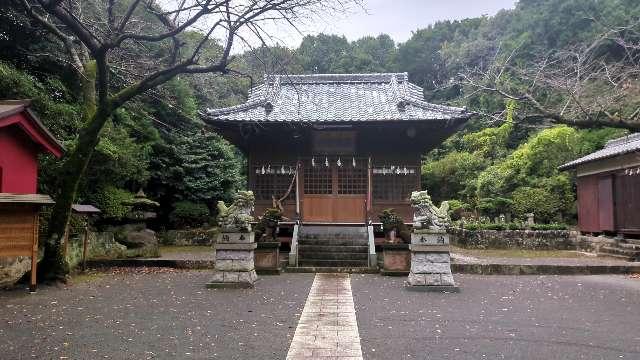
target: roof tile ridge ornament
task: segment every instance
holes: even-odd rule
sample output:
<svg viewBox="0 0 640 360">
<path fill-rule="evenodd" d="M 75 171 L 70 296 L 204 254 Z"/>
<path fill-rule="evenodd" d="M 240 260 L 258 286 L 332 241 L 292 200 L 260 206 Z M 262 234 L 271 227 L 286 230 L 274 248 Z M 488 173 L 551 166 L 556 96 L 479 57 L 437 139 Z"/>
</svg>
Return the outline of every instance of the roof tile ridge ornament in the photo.
<svg viewBox="0 0 640 360">
<path fill-rule="evenodd" d="M 265 81 L 266 87 L 263 98 L 261 104 L 264 108 L 266 117 L 274 110 L 274 105 L 277 101 L 279 97 L 281 89 L 281 75 L 270 75 L 271 81 L 267 82 L 268 80 L 265 74 Z"/>
</svg>

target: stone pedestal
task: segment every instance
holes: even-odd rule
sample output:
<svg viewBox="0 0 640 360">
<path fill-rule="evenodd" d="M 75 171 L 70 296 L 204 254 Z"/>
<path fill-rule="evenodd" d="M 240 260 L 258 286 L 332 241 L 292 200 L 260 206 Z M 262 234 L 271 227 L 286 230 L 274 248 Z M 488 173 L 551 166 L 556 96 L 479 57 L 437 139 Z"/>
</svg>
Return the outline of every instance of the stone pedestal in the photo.
<svg viewBox="0 0 640 360">
<path fill-rule="evenodd" d="M 394 276 L 405 276 L 410 272 L 411 256 L 409 248 L 409 244 L 382 244 L 383 256 L 383 268 L 381 271 L 381 275 Z"/>
<path fill-rule="evenodd" d="M 257 279 L 254 263 L 254 251 L 257 246 L 254 240 L 254 232 L 248 233 L 222 233 L 218 234 L 214 247 L 215 255 L 215 268 L 212 279 L 206 286 L 210 288 L 253 288 L 254 284 Z"/>
<path fill-rule="evenodd" d="M 445 231 L 437 230 L 415 230 L 412 234 L 410 247 L 411 255 L 411 263 L 410 272 L 408 278 L 408 289 L 423 291 L 452 292 L 458 292 L 459 288 L 455 284 L 451 271 L 450 260 L 449 236 Z"/>
<path fill-rule="evenodd" d="M 256 271 L 261 274 L 272 275 L 276 275 L 280 274 L 279 253 L 280 242 L 257 242 L 257 248 L 255 251 L 255 259 L 254 257 Z"/>
</svg>

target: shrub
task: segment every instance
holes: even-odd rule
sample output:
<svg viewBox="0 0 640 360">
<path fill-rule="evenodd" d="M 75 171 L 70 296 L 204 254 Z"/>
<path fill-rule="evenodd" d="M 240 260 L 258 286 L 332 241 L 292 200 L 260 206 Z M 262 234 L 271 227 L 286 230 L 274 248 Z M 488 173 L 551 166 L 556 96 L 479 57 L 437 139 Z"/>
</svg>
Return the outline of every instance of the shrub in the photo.
<svg viewBox="0 0 640 360">
<path fill-rule="evenodd" d="M 471 207 L 470 205 L 459 200 L 453 199 L 452 200 L 448 200 L 449 208 L 449 216 L 450 216 L 452 220 L 460 220 L 462 216 L 463 212 L 467 211 L 472 208 Z"/>
<path fill-rule="evenodd" d="M 186 201 L 180 201 L 173 204 L 174 209 L 169 216 L 170 221 L 175 228 L 197 227 L 201 226 L 207 222 L 210 216 L 209 208 L 205 204 Z"/>
<path fill-rule="evenodd" d="M 276 208 L 267 208 L 262 216 L 259 220 L 255 227 L 255 236 L 258 241 L 275 241 L 275 229 L 277 226 L 279 221 L 281 221 L 283 217 L 283 212 Z M 266 237 L 263 239 L 263 235 Z"/>
<path fill-rule="evenodd" d="M 404 223 L 403 219 L 397 214 L 393 208 L 384 209 L 379 216 L 379 218 L 382 224 L 383 230 L 386 234 L 394 229 L 396 231 L 396 235 L 401 238 L 404 242 L 408 243 L 410 242 L 411 234 L 409 230 Z"/>
<path fill-rule="evenodd" d="M 109 185 L 101 189 L 96 195 L 94 199 L 97 207 L 101 210 L 101 218 L 109 220 L 120 220 L 124 218 L 130 210 L 130 206 L 122 205 L 123 202 L 132 200 L 134 198 L 134 194 L 126 190 Z"/>
</svg>

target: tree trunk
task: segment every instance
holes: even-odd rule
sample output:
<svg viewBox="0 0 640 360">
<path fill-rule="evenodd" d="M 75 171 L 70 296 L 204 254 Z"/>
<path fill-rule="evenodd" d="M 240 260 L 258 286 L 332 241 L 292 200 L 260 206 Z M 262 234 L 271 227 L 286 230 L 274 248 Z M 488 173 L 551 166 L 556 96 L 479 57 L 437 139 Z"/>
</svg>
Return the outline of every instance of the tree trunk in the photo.
<svg viewBox="0 0 640 360">
<path fill-rule="evenodd" d="M 46 277 L 57 279 L 63 279 L 69 272 L 70 268 L 64 253 L 64 238 L 71 214 L 71 207 L 75 200 L 77 190 L 80 182 L 85 173 L 99 139 L 100 131 L 111 114 L 107 111 L 99 108 L 88 125 L 81 131 L 75 148 L 63 165 L 60 174 L 60 193 L 54 206 L 49 225 L 48 234 L 45 244 L 45 255 L 41 265 L 46 272 Z"/>
<path fill-rule="evenodd" d="M 65 255 L 65 235 L 71 216 L 71 207 L 74 202 L 79 184 L 85 173 L 99 139 L 100 133 L 111 112 L 107 105 L 96 109 L 96 64 L 94 60 L 84 64 L 84 76 L 81 76 L 82 94 L 86 124 L 80 131 L 77 144 L 62 166 L 59 176 L 60 180 L 59 185 L 60 191 L 53 209 L 44 248 L 45 252 L 41 267 L 44 277 L 52 279 L 63 280 L 69 272 L 70 268 Z"/>
</svg>

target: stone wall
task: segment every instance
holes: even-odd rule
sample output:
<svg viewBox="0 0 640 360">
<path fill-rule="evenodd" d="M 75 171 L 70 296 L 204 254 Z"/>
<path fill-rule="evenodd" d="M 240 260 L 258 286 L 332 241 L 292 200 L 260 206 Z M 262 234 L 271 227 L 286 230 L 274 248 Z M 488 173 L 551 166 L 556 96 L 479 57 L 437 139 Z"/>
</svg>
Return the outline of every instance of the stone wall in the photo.
<svg viewBox="0 0 640 360">
<path fill-rule="evenodd" d="M 126 246 L 117 243 L 114 239 L 114 234 L 110 232 L 89 232 L 88 259 L 111 259 L 126 258 L 128 255 Z M 25 275 L 31 268 L 31 259 L 28 257 L 0 257 L 0 288 L 9 287 L 13 285 Z M 82 260 L 84 234 L 70 237 L 67 249 L 67 258 L 72 269 L 78 266 Z M 39 257 L 40 261 L 44 254 L 42 245 L 40 246 Z M 40 239 L 41 245 L 44 239 Z"/>
<path fill-rule="evenodd" d="M 211 246 L 214 242 L 219 229 L 213 228 L 211 229 L 200 229 L 178 230 L 169 230 L 158 234 L 161 242 L 164 245 L 187 246 Z"/>
<path fill-rule="evenodd" d="M 543 231 L 525 230 L 474 230 L 474 231 L 456 228 L 449 229 L 451 236 L 451 243 L 456 246 L 464 248 L 477 249 L 515 249 L 538 250 L 558 250 L 575 249 L 575 237 L 567 230 L 547 230 Z"/>
<path fill-rule="evenodd" d="M 128 258 L 128 253 L 127 248 L 123 245 L 116 242 L 112 232 L 90 232 L 88 234 L 89 238 L 87 256 L 87 260 L 94 259 L 111 259 Z M 67 249 L 67 259 L 72 269 L 79 265 L 82 260 L 84 234 L 70 237 Z"/>
</svg>

